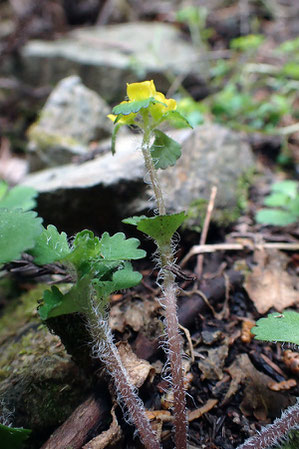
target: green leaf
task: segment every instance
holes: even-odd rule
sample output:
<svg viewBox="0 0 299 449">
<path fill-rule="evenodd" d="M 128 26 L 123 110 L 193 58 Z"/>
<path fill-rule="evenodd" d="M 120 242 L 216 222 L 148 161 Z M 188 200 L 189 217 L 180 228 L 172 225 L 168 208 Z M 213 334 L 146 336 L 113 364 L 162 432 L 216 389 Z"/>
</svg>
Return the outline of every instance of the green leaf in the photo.
<svg viewBox="0 0 299 449">
<path fill-rule="evenodd" d="M 74 264 L 77 268 L 81 266 L 81 264 L 89 260 L 90 258 L 97 257 L 100 251 L 100 242 L 98 237 L 95 237 L 93 232 L 89 230 L 84 230 L 78 233 L 77 232 L 75 239 L 73 243 L 73 247 L 71 253 L 67 256 L 67 260 Z"/>
<path fill-rule="evenodd" d="M 288 310 L 281 313 L 275 313 L 269 314 L 267 318 L 262 318 L 256 322 L 256 326 L 251 329 L 251 332 L 255 335 L 255 339 L 267 341 L 275 341 L 288 342 L 293 343 L 299 345 L 299 313 L 292 310 Z"/>
<path fill-rule="evenodd" d="M 127 261 L 123 265 L 123 267 L 113 273 L 111 281 L 102 281 L 98 279 L 93 279 L 93 285 L 96 290 L 97 294 L 99 298 L 106 298 L 112 293 L 116 291 L 122 290 L 133 287 L 139 284 L 143 276 L 138 272 L 133 270 L 131 263 Z"/>
<path fill-rule="evenodd" d="M 28 211 L 30 212 L 24 212 L 21 210 L 14 210 L 0 209 L 0 263 L 5 263 L 20 258 L 22 252 L 32 248 L 35 244 L 37 238 L 41 233 L 43 228 L 42 225 L 42 219 L 38 217 L 36 212 Z"/>
<path fill-rule="evenodd" d="M 176 214 L 152 217 L 143 219 L 139 221 L 137 225 L 137 229 L 143 232 L 155 240 L 159 246 L 164 246 L 162 245 L 168 244 L 174 233 L 184 221 L 186 217 L 185 212 L 181 212 Z"/>
<path fill-rule="evenodd" d="M 49 264 L 54 262 L 60 260 L 64 259 L 71 251 L 68 244 L 67 240 L 67 236 L 63 231 L 60 235 L 59 233 L 54 225 L 49 225 L 46 229 L 44 228 L 42 233 L 38 237 L 34 248 L 30 252 L 34 257 L 34 262 L 39 265 Z"/>
<path fill-rule="evenodd" d="M 160 130 L 154 130 L 155 135 L 155 139 L 153 144 L 150 149 L 152 158 L 153 158 L 156 169 L 160 168 L 161 169 L 165 169 L 170 166 L 174 165 L 181 155 L 181 145 L 174 140 L 169 137 Z"/>
<path fill-rule="evenodd" d="M 262 209 L 258 211 L 256 215 L 256 219 L 257 223 L 272 225 L 277 226 L 285 226 L 296 222 L 298 220 L 297 219 L 296 215 L 290 212 L 284 210 L 274 209 Z"/>
<path fill-rule="evenodd" d="M 299 195 L 298 194 L 298 182 L 297 182 L 293 180 L 286 180 L 278 182 L 277 182 L 272 185 L 271 190 L 274 192 L 279 192 L 283 193 L 289 197 L 294 198 Z"/>
<path fill-rule="evenodd" d="M 31 433 L 31 430 L 22 428 L 15 428 L 6 426 L 2 424 L 0 424 L 0 434 L 1 448 L 4 449 L 21 449 L 24 447 L 24 443 L 28 438 Z"/>
<path fill-rule="evenodd" d="M 179 119 L 179 121 L 183 122 L 184 125 L 188 127 L 193 128 L 193 127 L 186 117 L 183 115 L 178 111 L 170 111 L 163 115 L 163 120 L 171 120 L 169 121 L 175 120 L 176 123 Z"/>
<path fill-rule="evenodd" d="M 118 105 L 113 108 L 112 113 L 115 115 L 128 115 L 132 113 L 138 113 L 141 109 L 146 108 L 151 104 L 157 102 L 153 97 L 149 97 L 149 98 L 141 100 L 135 101 L 130 101 L 122 103 Z"/>
<path fill-rule="evenodd" d="M 117 233 L 111 237 L 106 231 L 102 236 L 100 243 L 100 251 L 101 257 L 106 260 L 134 260 L 144 258 L 146 254 L 144 250 L 136 248 L 140 245 L 139 240 L 135 238 L 131 238 L 127 239 L 126 238 L 124 233 Z"/>
<path fill-rule="evenodd" d="M 45 320 L 52 317 L 79 312 L 84 313 L 89 304 L 89 302 L 91 291 L 92 273 L 89 273 L 84 276 L 64 295 L 55 285 L 49 290 L 45 290 L 43 297 L 43 304 L 39 309 L 39 313 L 42 320 Z"/>
<path fill-rule="evenodd" d="M 23 186 L 19 185 L 9 190 L 6 194 L 0 201 L 0 207 L 10 209 L 22 208 L 24 211 L 32 209 L 36 206 L 36 201 L 33 199 L 38 195 L 35 189 L 31 187 L 27 186 Z"/>
<path fill-rule="evenodd" d="M 114 155 L 116 151 L 115 149 L 116 143 L 116 137 L 119 130 L 123 124 L 121 123 L 117 123 L 114 127 L 113 129 L 111 143 L 111 147 L 112 155 Z"/>
<path fill-rule="evenodd" d="M 149 218 L 144 215 L 140 215 L 142 216 L 137 216 L 129 217 L 125 219 L 122 220 L 123 223 L 132 225 L 137 226 L 140 221 L 147 218 Z"/>
<path fill-rule="evenodd" d="M 284 206 L 288 203 L 289 199 L 288 195 L 282 192 L 276 192 L 269 195 L 264 199 L 264 205 L 272 207 L 279 207 Z"/>
</svg>

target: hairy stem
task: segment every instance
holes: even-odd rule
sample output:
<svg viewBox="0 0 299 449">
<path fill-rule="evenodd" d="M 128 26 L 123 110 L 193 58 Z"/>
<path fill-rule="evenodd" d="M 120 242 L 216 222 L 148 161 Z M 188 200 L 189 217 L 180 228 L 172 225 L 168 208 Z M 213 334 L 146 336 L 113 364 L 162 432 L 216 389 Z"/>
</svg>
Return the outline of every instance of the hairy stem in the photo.
<svg viewBox="0 0 299 449">
<path fill-rule="evenodd" d="M 184 378 L 182 364 L 182 342 L 179 330 L 179 326 L 177 314 L 177 287 L 173 273 L 167 268 L 173 264 L 173 259 L 172 240 L 162 247 L 158 247 L 161 266 L 161 276 L 163 279 L 162 291 L 163 295 L 161 302 L 165 312 L 165 320 L 168 350 L 168 356 L 170 364 L 172 381 L 174 406 L 173 404 L 174 416 L 175 440 L 175 447 L 178 449 L 187 449 L 187 421 L 186 398 L 184 383 Z M 149 174 L 152 186 L 156 199 L 159 211 L 159 215 L 166 215 L 166 210 L 163 195 L 151 155 L 149 147 L 150 136 L 150 132 L 144 134 L 142 149 L 146 167 Z"/>
<path fill-rule="evenodd" d="M 273 424 L 268 425 L 261 430 L 258 434 L 250 438 L 236 449 L 265 449 L 278 443 L 285 437 L 290 430 L 295 428 L 298 429 L 299 427 L 299 401 L 297 398 L 297 403 L 294 405 L 288 408 L 283 412 L 281 417 L 276 419 Z"/>
<path fill-rule="evenodd" d="M 145 163 L 146 169 L 150 177 L 150 181 L 153 189 L 159 211 L 159 215 L 166 215 L 166 210 L 163 196 L 159 180 L 158 179 L 157 172 L 154 166 L 154 163 L 150 153 L 149 144 L 150 146 L 150 131 L 145 132 L 142 145 L 142 151 Z"/>
<path fill-rule="evenodd" d="M 93 348 L 93 355 L 104 362 L 107 370 L 113 379 L 120 400 L 125 406 L 128 412 L 128 417 L 135 426 L 142 442 L 146 449 L 161 449 L 157 436 L 153 430 L 149 421 L 146 415 L 146 411 L 144 405 L 138 396 L 136 388 L 132 384 L 125 368 L 122 363 L 117 349 L 113 341 L 112 333 L 106 321 L 101 315 L 94 305 L 91 312 L 88 317 L 88 324 L 89 330 L 94 339 Z"/>
</svg>

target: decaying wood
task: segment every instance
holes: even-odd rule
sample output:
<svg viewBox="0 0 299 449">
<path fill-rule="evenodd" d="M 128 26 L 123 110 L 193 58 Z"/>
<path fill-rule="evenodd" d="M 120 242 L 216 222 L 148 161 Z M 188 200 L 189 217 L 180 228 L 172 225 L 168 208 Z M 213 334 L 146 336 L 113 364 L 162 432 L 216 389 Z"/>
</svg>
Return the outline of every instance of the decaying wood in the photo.
<svg viewBox="0 0 299 449">
<path fill-rule="evenodd" d="M 109 411 L 109 406 L 102 398 L 96 399 L 92 396 L 91 396 L 75 410 L 69 418 L 57 429 L 55 431 L 41 448 L 42 449 L 81 449 L 84 444 L 88 441 L 88 436 L 93 437 L 92 432 L 95 431 L 106 417 Z"/>
</svg>

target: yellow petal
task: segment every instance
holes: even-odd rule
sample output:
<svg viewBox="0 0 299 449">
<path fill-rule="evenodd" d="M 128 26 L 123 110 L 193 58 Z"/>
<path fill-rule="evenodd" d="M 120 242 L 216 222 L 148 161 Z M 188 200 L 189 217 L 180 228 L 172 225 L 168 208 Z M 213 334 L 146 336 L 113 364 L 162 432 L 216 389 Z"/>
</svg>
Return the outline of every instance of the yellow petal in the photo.
<svg viewBox="0 0 299 449">
<path fill-rule="evenodd" d="M 114 122 L 117 116 L 112 114 L 108 114 L 107 117 L 108 118 L 113 122 Z"/>
<path fill-rule="evenodd" d="M 127 84 L 127 94 L 129 98 L 130 101 L 134 101 L 143 100 L 152 97 L 154 97 L 156 93 L 156 89 L 153 80 L 149 81 L 143 81 L 145 82 Z"/>
<path fill-rule="evenodd" d="M 155 99 L 159 101 L 160 102 L 150 106 L 150 110 L 151 114 L 154 119 L 155 120 L 159 120 L 163 114 L 168 113 L 166 112 L 172 111 L 176 109 L 177 105 L 176 101 L 173 99 L 166 99 L 163 93 L 157 92 L 155 95 Z"/>
</svg>

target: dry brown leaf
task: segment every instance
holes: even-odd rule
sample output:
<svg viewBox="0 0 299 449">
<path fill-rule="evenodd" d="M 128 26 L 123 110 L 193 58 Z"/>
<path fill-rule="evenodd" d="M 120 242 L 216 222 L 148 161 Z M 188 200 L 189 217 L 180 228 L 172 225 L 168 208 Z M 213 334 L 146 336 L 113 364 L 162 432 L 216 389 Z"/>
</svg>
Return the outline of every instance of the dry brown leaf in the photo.
<svg viewBox="0 0 299 449">
<path fill-rule="evenodd" d="M 267 312 L 271 307 L 275 307 L 276 310 L 280 312 L 286 308 L 299 303 L 298 280 L 292 277 L 286 270 L 288 259 L 286 255 L 276 250 L 263 250 L 255 250 L 254 260 L 257 264 L 252 271 L 247 277 L 244 286 L 249 296 L 254 303 L 259 313 L 263 314 Z"/>
<path fill-rule="evenodd" d="M 189 411 L 188 420 L 190 422 L 201 417 L 204 414 L 210 411 L 218 402 L 218 400 L 216 399 L 209 399 L 204 406 L 190 412 Z"/>
<path fill-rule="evenodd" d="M 150 373 L 152 374 L 154 370 L 150 363 L 145 360 L 139 359 L 136 355 L 132 350 L 129 344 L 125 342 L 119 342 L 117 345 L 119 354 L 122 362 L 127 371 L 129 377 L 134 386 L 140 388 L 148 377 Z"/>
<path fill-rule="evenodd" d="M 153 301 L 143 299 L 141 300 L 137 298 L 133 299 L 130 298 L 127 302 L 120 302 L 112 306 L 110 311 L 110 315 L 109 324 L 112 330 L 116 330 L 119 332 L 124 332 L 126 327 L 126 326 L 130 326 L 136 333 L 147 323 L 151 321 L 153 317 L 153 313 L 157 306 Z"/>
<path fill-rule="evenodd" d="M 226 358 L 228 354 L 228 342 L 218 347 L 210 349 L 200 349 L 200 353 L 203 351 L 209 353 L 204 359 L 199 361 L 198 364 L 199 369 L 202 371 L 202 379 L 221 380 L 223 377 L 223 368 Z"/>
<path fill-rule="evenodd" d="M 109 428 L 107 431 L 104 431 L 99 435 L 91 440 L 85 445 L 81 449 L 103 449 L 109 446 L 109 448 L 116 444 L 120 442 L 123 437 L 122 431 L 118 423 L 117 419 L 115 415 L 114 408 L 111 411 L 112 418 L 113 418 Z"/>
<path fill-rule="evenodd" d="M 246 385 L 244 391 L 244 397 L 240 407 L 240 409 L 245 416 L 253 415 L 258 419 L 264 421 L 269 417 L 272 418 L 277 416 L 280 414 L 280 410 L 288 406 L 288 399 L 282 394 L 268 390 L 268 385 L 272 380 L 270 377 L 262 373 L 255 368 L 251 362 L 247 354 L 240 354 L 227 370 L 232 377 L 232 381 L 228 391 L 225 396 L 222 405 L 227 402 L 230 397 L 237 391 L 241 383 Z"/>
</svg>

